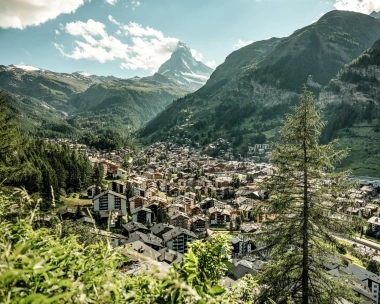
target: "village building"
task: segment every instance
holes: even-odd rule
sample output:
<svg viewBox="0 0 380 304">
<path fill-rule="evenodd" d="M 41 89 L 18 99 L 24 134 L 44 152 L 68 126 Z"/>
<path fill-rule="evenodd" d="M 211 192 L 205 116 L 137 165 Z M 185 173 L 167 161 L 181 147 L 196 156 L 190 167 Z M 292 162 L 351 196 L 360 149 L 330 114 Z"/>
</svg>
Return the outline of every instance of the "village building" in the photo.
<svg viewBox="0 0 380 304">
<path fill-rule="evenodd" d="M 190 242 L 197 239 L 196 235 L 192 232 L 186 229 L 178 227 L 175 227 L 175 228 L 163 234 L 162 237 L 164 241 L 165 246 L 177 252 L 182 253 L 182 254 L 187 252 L 188 244 Z"/>
<path fill-rule="evenodd" d="M 124 215 L 127 213 L 127 201 L 125 196 L 119 193 L 115 192 L 111 190 L 106 190 L 93 198 L 93 209 L 95 212 L 99 212 L 101 210 L 121 210 L 121 214 Z"/>
<path fill-rule="evenodd" d="M 142 207 L 138 207 L 140 208 L 137 208 L 132 211 L 131 212 L 132 216 L 132 220 L 135 222 L 138 222 L 146 225 L 150 225 L 152 222 L 152 211 L 148 208 Z"/>
</svg>

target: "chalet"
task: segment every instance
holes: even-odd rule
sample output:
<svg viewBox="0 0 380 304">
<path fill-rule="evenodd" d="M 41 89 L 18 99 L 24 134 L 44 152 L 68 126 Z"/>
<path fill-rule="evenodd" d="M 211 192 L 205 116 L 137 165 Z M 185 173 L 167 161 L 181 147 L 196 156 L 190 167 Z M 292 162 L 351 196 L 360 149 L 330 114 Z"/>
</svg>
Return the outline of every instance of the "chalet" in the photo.
<svg viewBox="0 0 380 304">
<path fill-rule="evenodd" d="M 182 195 L 179 196 L 173 199 L 173 203 L 178 204 L 179 204 L 183 205 L 184 209 L 184 212 L 190 214 L 191 210 L 191 205 L 192 207 L 194 200 L 190 198 Z"/>
<path fill-rule="evenodd" d="M 142 242 L 138 240 L 124 245 L 124 247 L 126 250 L 124 254 L 130 259 L 128 260 L 136 259 L 136 257 L 141 256 L 145 257 L 150 259 L 157 260 L 158 258 L 161 254 L 157 251 Z"/>
<path fill-rule="evenodd" d="M 127 176 L 127 171 L 121 168 L 116 168 L 118 169 L 114 170 L 112 174 L 113 178 L 126 178 Z"/>
<path fill-rule="evenodd" d="M 129 207 L 131 212 L 136 209 L 141 207 L 145 205 L 146 201 L 146 199 L 144 197 L 140 196 L 134 196 L 129 199 Z"/>
<path fill-rule="evenodd" d="M 215 186 L 216 188 L 227 187 L 231 184 L 232 180 L 232 178 L 230 177 L 217 177 L 215 180 Z"/>
<path fill-rule="evenodd" d="M 241 278 L 247 274 L 251 274 L 253 275 L 261 271 L 262 268 L 264 263 L 260 260 L 251 261 L 245 260 L 243 259 L 236 263 L 233 273 L 237 280 Z"/>
<path fill-rule="evenodd" d="M 202 211 L 200 205 L 196 205 L 192 207 L 191 208 L 191 214 L 192 216 L 199 215 L 203 212 Z"/>
<path fill-rule="evenodd" d="M 187 252 L 187 243 L 197 239 L 196 235 L 192 232 L 186 229 L 178 227 L 175 227 L 175 228 L 163 234 L 162 237 L 164 241 L 165 246 L 177 252 L 182 253 L 182 254 Z"/>
<path fill-rule="evenodd" d="M 169 224 L 163 223 L 158 223 L 150 228 L 150 231 L 155 235 L 159 237 L 162 237 L 163 234 L 175 228 L 175 227 Z"/>
<path fill-rule="evenodd" d="M 84 224 L 85 225 L 91 226 L 95 226 L 95 220 L 93 218 L 87 217 L 83 217 L 81 218 L 76 220 L 75 222 Z"/>
<path fill-rule="evenodd" d="M 193 218 L 192 216 L 191 223 L 192 229 L 195 229 L 192 231 L 197 231 L 197 232 L 206 230 L 207 223 L 206 225 L 207 220 L 204 218 L 200 216 L 194 216 Z"/>
<path fill-rule="evenodd" d="M 229 223 L 231 220 L 231 216 L 230 211 L 229 211 L 225 209 L 210 208 L 209 210 L 210 218 L 210 224 L 224 225 L 225 224 Z"/>
<path fill-rule="evenodd" d="M 97 212 L 101 210 L 121 210 L 123 216 L 127 213 L 127 201 L 125 196 L 119 193 L 115 192 L 111 190 L 106 191 L 99 194 L 93 198 L 93 209 L 96 213 Z"/>
<path fill-rule="evenodd" d="M 94 185 L 89 186 L 86 190 L 87 194 L 87 196 L 89 199 L 93 198 L 93 197 L 101 192 L 101 187 Z"/>
<path fill-rule="evenodd" d="M 100 210 L 98 216 L 101 223 L 105 225 L 109 225 L 110 227 L 114 227 L 119 228 L 121 225 L 122 219 L 127 220 L 127 215 L 125 214 L 124 216 L 121 210 Z"/>
<path fill-rule="evenodd" d="M 108 184 L 108 190 L 115 191 L 113 192 L 119 193 L 124 195 L 126 190 L 125 183 L 121 181 L 117 180 L 114 180 Z"/>
<path fill-rule="evenodd" d="M 203 210 L 207 210 L 213 207 L 214 207 L 214 203 L 216 200 L 212 198 L 208 198 L 204 199 L 201 203 L 200 201 L 200 206 L 202 209 Z"/>
<path fill-rule="evenodd" d="M 130 177 L 127 181 L 127 186 L 128 184 L 132 185 L 132 186 L 134 193 L 135 196 L 139 196 L 141 195 L 143 196 L 141 192 L 145 191 L 147 187 L 147 182 L 148 180 L 146 178 L 138 176 L 133 176 L 135 177 Z"/>
<path fill-rule="evenodd" d="M 344 268 L 339 266 L 339 270 L 345 274 L 354 276 L 355 278 L 364 283 L 364 285 L 368 287 L 370 289 L 371 293 L 375 299 L 375 303 L 379 303 L 380 301 L 380 277 L 373 273 L 365 269 L 354 264 L 350 264 L 346 267 Z"/>
<path fill-rule="evenodd" d="M 183 254 L 180 253 L 171 249 L 165 247 L 157 251 L 161 254 L 158 258 L 159 261 L 168 263 L 169 264 L 175 263 L 179 263 L 183 261 Z"/>
<path fill-rule="evenodd" d="M 243 238 L 242 237 L 232 236 L 231 239 L 231 244 L 233 248 L 232 253 L 235 256 L 241 256 L 251 252 L 256 248 L 252 240 Z"/>
<path fill-rule="evenodd" d="M 101 236 L 105 238 L 108 238 L 112 246 L 112 247 L 116 247 L 124 245 L 127 241 L 127 239 L 124 235 L 116 234 L 111 233 L 111 232 L 99 229 L 95 229 L 93 228 L 89 230 L 92 234 Z"/>
<path fill-rule="evenodd" d="M 380 218 L 378 217 L 372 216 L 374 217 L 372 217 L 367 221 L 368 225 L 368 229 L 369 229 L 374 232 L 379 232 L 380 230 Z"/>
<path fill-rule="evenodd" d="M 62 220 L 66 220 L 71 219 L 73 218 L 76 212 L 74 209 L 68 208 L 66 208 L 58 211 L 58 215 Z"/>
<path fill-rule="evenodd" d="M 188 215 L 187 217 L 187 214 L 180 211 L 176 211 L 171 215 L 169 220 L 171 225 L 188 229 L 190 228 L 190 219 Z"/>
<path fill-rule="evenodd" d="M 132 216 L 132 220 L 135 222 L 138 222 L 143 224 L 150 225 L 152 222 L 152 211 L 148 208 L 142 207 L 138 207 L 140 208 L 137 208 L 132 211 L 131 212 Z"/>
<path fill-rule="evenodd" d="M 149 187 L 145 190 L 142 190 L 141 192 L 144 197 L 147 198 L 153 197 L 156 196 L 157 192 L 158 192 L 156 188 L 154 187 Z"/>
<path fill-rule="evenodd" d="M 138 231 L 141 232 L 145 233 L 149 233 L 149 228 L 147 228 L 144 224 L 137 222 L 129 222 L 129 223 L 122 225 L 124 229 L 123 231 L 123 235 L 125 235 L 128 237 L 134 232 Z"/>
<path fill-rule="evenodd" d="M 171 204 L 166 206 L 167 210 L 168 216 L 171 216 L 173 213 L 178 211 L 185 212 L 185 206 L 184 206 L 181 204 Z"/>
<path fill-rule="evenodd" d="M 155 250 L 159 250 L 159 249 L 163 248 L 163 240 L 158 237 L 150 233 L 146 234 L 142 232 L 133 232 L 129 237 L 127 243 L 130 243 L 138 240 L 142 242 Z"/>
</svg>

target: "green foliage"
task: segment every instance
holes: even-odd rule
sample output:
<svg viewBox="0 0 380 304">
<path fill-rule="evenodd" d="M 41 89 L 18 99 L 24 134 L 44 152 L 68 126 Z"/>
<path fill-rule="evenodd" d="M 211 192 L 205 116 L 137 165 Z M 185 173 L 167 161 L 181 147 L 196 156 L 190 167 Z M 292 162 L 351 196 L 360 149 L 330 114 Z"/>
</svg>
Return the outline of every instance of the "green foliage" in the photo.
<svg viewBox="0 0 380 304">
<path fill-rule="evenodd" d="M 59 145 L 55 143 L 42 140 L 24 139 L 24 149 L 17 154 L 17 162 L 23 165 L 23 170 L 17 176 L 17 178 L 5 184 L 13 186 L 22 186 L 32 193 L 38 193 L 45 200 L 49 202 L 58 201 L 62 188 L 66 193 L 75 192 L 80 192 L 92 183 L 93 170 L 86 156 L 79 153 L 75 150 L 70 149 L 68 145 Z M 46 205 L 47 209 L 50 206 Z"/>
<path fill-rule="evenodd" d="M 22 147 L 21 137 L 18 132 L 15 121 L 15 117 L 11 115 L 8 106 L 8 99 L 4 92 L 0 89 L 0 184 L 6 178 L 12 181 L 21 169 L 21 164 L 17 160 L 17 153 L 19 153 Z"/>
<path fill-rule="evenodd" d="M 380 268 L 378 267 L 380 267 L 379 263 L 372 259 L 370 259 L 366 267 L 366 271 L 367 270 L 374 273 L 374 274 L 379 275 L 380 271 L 379 272 Z"/>
<path fill-rule="evenodd" d="M 275 174 L 261 184 L 261 188 L 269 192 L 270 204 L 266 213 L 274 218 L 263 223 L 265 231 L 262 236 L 264 241 L 272 250 L 271 259 L 260 276 L 260 283 L 268 287 L 262 288 L 259 302 L 265 302 L 269 297 L 277 302 L 281 302 L 291 296 L 295 303 L 332 303 L 342 297 L 347 297 L 351 300 L 355 299 L 348 284 L 343 284 L 340 280 L 331 278 L 326 272 L 323 265 L 336 262 L 336 240 L 330 234 L 346 235 L 351 234 L 354 224 L 350 217 L 340 212 L 354 205 L 347 194 L 351 186 L 347 181 L 348 172 L 334 173 L 334 165 L 347 154 L 347 151 L 334 151 L 334 143 L 319 145 L 319 138 L 324 124 L 321 120 L 319 112 L 315 106 L 312 94 L 304 88 L 299 105 L 293 108 L 294 113 L 288 116 L 281 133 L 281 141 L 273 143 L 272 162 L 275 168 Z"/>
<path fill-rule="evenodd" d="M 78 243 L 78 236 L 70 233 L 83 233 L 83 231 L 64 232 L 63 223 L 58 222 L 52 229 L 43 228 L 34 230 L 31 224 L 39 217 L 38 206 L 24 192 L 19 202 L 15 197 L 9 198 L 0 192 L 0 303 L 172 303 L 253 303 L 253 289 L 256 283 L 250 275 L 228 291 L 220 286 L 220 280 L 226 268 L 221 265 L 223 259 L 230 255 L 228 236 L 214 236 L 210 243 L 198 241 L 191 245 L 183 263 L 174 266 L 166 273 L 151 272 L 138 274 L 134 276 L 127 275 L 122 268 L 128 260 L 123 255 L 123 248 L 111 248 L 108 243 L 100 242 L 85 246 Z M 16 200 L 23 211 L 14 221 L 9 220 L 9 209 L 16 204 Z M 136 257 L 155 270 L 158 263 L 135 253 Z"/>
</svg>

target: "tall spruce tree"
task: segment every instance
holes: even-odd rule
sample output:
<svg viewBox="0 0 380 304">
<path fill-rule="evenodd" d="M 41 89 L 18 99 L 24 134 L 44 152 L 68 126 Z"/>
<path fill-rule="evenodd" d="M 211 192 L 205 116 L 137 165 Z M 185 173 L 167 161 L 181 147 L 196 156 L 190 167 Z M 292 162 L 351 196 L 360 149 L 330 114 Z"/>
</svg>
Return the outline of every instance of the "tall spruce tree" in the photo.
<svg viewBox="0 0 380 304">
<path fill-rule="evenodd" d="M 22 144 L 21 141 L 21 137 L 17 129 L 14 115 L 11 115 L 9 110 L 8 103 L 8 98 L 4 91 L 0 90 L 0 183 L 2 183 L 5 179 L 10 180 L 17 179 L 19 174 L 23 167 L 22 164 L 19 164 L 17 154 L 18 154 Z"/>
<path fill-rule="evenodd" d="M 353 221 L 345 211 L 352 205 L 347 193 L 351 185 L 347 181 L 348 171 L 334 173 L 334 165 L 346 155 L 347 151 L 334 151 L 334 142 L 323 145 L 319 145 L 319 138 L 325 123 L 321 121 L 320 114 L 316 107 L 312 94 L 304 87 L 299 104 L 293 108 L 294 113 L 287 116 L 286 121 L 282 130 L 279 142 L 272 144 L 272 161 L 275 173 L 259 186 L 268 192 L 270 204 L 266 211 L 268 220 L 263 223 L 264 227 L 263 240 L 271 250 L 270 259 L 260 277 L 261 292 L 258 298 L 258 303 L 266 303 L 270 299 L 278 303 L 287 303 L 290 297 L 295 303 L 338 303 L 344 298 L 351 301 L 355 298 L 348 284 L 328 275 L 323 266 L 342 260 L 338 257 L 336 249 L 337 242 L 333 235 L 343 236 L 350 234 Z"/>
</svg>

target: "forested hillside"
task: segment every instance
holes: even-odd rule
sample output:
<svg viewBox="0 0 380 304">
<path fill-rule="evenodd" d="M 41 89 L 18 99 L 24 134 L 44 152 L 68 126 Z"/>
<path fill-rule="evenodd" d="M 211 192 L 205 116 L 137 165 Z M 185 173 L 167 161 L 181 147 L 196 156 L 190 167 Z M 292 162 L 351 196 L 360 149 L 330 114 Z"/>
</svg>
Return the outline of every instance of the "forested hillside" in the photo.
<svg viewBox="0 0 380 304">
<path fill-rule="evenodd" d="M 360 54 L 371 47 L 380 36 L 380 21 L 367 15 L 353 12 L 339 11 L 331 11 L 314 23 L 296 31 L 288 37 L 280 39 L 274 38 L 253 43 L 234 52 L 214 72 L 204 87 L 195 92 L 177 100 L 168 108 L 147 124 L 140 132 L 141 141 L 148 143 L 167 138 L 182 141 L 187 138 L 203 147 L 222 137 L 231 142 L 237 154 L 245 155 L 249 145 L 260 143 L 264 140 L 275 139 L 285 115 L 295 103 L 302 85 L 306 84 L 318 99 L 321 92 L 321 101 L 334 84 L 328 82 L 337 76 L 341 69 L 359 56 L 358 62 L 376 63 L 375 55 L 369 62 L 368 55 Z M 371 106 L 366 104 L 354 111 L 349 110 L 350 105 L 332 103 L 322 111 L 325 118 L 330 121 L 322 137 L 325 142 L 336 137 L 339 129 L 345 127 L 346 121 L 353 124 L 356 120 L 346 115 L 353 115 L 366 120 Z M 372 95 L 368 89 L 369 84 L 362 81 L 367 76 L 363 75 L 359 84 L 348 91 L 353 93 L 367 90 L 367 96 Z M 340 76 L 346 79 L 352 78 L 351 72 L 347 71 Z"/>
<path fill-rule="evenodd" d="M 78 137 L 88 130 L 99 134 L 111 131 L 125 136 L 138 128 L 158 114 L 174 100 L 185 95 L 190 89 L 185 88 L 164 76 L 157 74 L 145 78 L 120 79 L 111 76 L 107 77 L 92 75 L 87 75 L 83 73 L 57 73 L 30 67 L 0 66 L 0 89 L 4 90 L 10 100 L 10 106 L 13 112 L 17 113 L 19 124 L 22 131 L 33 136 L 54 137 Z"/>
</svg>

